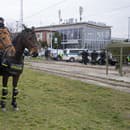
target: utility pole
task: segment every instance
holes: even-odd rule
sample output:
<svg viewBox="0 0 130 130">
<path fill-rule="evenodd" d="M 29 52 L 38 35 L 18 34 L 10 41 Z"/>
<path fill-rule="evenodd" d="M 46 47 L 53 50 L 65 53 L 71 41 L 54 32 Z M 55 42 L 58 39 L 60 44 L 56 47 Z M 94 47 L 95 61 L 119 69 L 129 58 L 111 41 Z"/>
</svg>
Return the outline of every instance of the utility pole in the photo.
<svg viewBox="0 0 130 130">
<path fill-rule="evenodd" d="M 23 0 L 21 0 L 20 5 L 20 22 L 21 30 L 23 30 Z"/>
<path fill-rule="evenodd" d="M 52 35 L 52 31 L 50 29 L 50 34 L 51 46 L 51 50 L 53 48 L 52 43 L 52 38 L 53 40 Z"/>
<path fill-rule="evenodd" d="M 130 41 L 130 17 L 128 17 L 128 41 Z"/>
<path fill-rule="evenodd" d="M 19 28 L 19 21 L 16 21 L 16 32 L 18 32 Z"/>
</svg>

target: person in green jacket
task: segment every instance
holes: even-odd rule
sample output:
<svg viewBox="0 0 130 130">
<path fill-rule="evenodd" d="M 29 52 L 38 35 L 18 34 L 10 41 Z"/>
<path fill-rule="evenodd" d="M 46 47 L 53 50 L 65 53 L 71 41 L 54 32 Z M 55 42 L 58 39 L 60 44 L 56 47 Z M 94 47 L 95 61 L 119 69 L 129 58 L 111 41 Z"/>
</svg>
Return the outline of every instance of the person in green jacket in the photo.
<svg viewBox="0 0 130 130">
<path fill-rule="evenodd" d="M 128 55 L 127 58 L 127 63 L 130 63 L 130 55 Z"/>
</svg>

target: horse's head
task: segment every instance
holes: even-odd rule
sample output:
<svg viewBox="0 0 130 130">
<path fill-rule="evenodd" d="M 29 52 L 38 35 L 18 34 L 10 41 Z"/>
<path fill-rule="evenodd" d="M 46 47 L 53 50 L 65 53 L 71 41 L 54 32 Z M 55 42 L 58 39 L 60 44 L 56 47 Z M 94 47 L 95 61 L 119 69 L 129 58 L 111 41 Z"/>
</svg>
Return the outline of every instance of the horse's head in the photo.
<svg viewBox="0 0 130 130">
<path fill-rule="evenodd" d="M 31 56 L 34 57 L 38 56 L 38 50 L 37 41 L 35 33 L 34 28 L 31 28 L 31 29 L 24 26 L 24 30 L 22 32 L 24 39 L 24 43 L 25 49 L 26 47 L 29 51 Z"/>
</svg>

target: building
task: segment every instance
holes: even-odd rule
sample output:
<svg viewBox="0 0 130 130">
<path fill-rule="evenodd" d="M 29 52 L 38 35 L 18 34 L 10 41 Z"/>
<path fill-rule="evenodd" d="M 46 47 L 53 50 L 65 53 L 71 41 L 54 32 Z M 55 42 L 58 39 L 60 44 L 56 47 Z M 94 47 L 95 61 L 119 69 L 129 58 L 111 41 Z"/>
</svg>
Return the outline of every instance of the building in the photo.
<svg viewBox="0 0 130 130">
<path fill-rule="evenodd" d="M 81 23 L 73 23 L 69 24 L 69 23 L 66 24 L 54 25 L 43 27 L 38 27 L 36 28 L 36 32 L 37 38 L 43 40 L 43 41 L 47 39 L 45 38 L 48 37 L 52 39 L 52 33 L 55 31 L 59 32 L 61 34 L 62 38 L 62 43 L 63 48 L 85 48 L 91 50 L 97 50 L 104 49 L 108 43 L 109 44 L 111 41 L 111 26 L 106 26 L 105 24 L 92 22 L 83 22 Z"/>
<path fill-rule="evenodd" d="M 36 30 L 38 29 L 35 30 L 36 36 L 38 41 L 47 42 L 48 46 L 50 46 L 51 48 L 52 44 L 52 36 L 55 31 L 45 30 L 41 29 L 43 30 Z"/>
</svg>

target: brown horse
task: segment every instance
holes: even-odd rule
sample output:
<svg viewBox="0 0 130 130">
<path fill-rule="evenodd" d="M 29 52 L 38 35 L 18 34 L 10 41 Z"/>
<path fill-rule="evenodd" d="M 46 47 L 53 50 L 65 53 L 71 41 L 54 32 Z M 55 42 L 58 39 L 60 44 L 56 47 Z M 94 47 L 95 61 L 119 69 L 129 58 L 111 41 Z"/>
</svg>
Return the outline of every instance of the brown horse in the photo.
<svg viewBox="0 0 130 130">
<path fill-rule="evenodd" d="M 13 84 L 12 99 L 12 103 L 11 103 L 14 109 L 14 110 L 18 110 L 18 106 L 16 100 L 17 94 L 18 96 L 18 91 L 17 84 L 21 73 L 22 73 L 24 61 L 23 52 L 24 54 L 24 50 L 26 47 L 29 51 L 31 56 L 36 57 L 38 54 L 38 49 L 36 44 L 37 42 L 35 34 L 34 29 L 25 28 L 22 32 L 17 35 L 13 42 L 14 43 L 14 47 L 16 51 L 15 56 L 11 57 L 6 54 L 6 52 L 4 53 L 1 61 L 0 70 L 0 75 L 1 75 L 3 79 L 2 80 L 3 85 L 2 92 L 1 103 L 0 103 L 2 110 L 2 111 L 6 111 L 6 98 L 8 93 L 8 89 L 7 85 L 9 76 L 11 76 L 13 77 L 12 86 Z"/>
<path fill-rule="evenodd" d="M 11 38 L 9 33 L 7 29 L 8 28 L 3 28 L 1 29 L 0 30 L 0 52 L 4 52 L 2 51 L 7 52 L 5 53 L 9 56 L 14 56 L 15 54 L 15 49 L 13 45 L 11 43 Z"/>
</svg>

